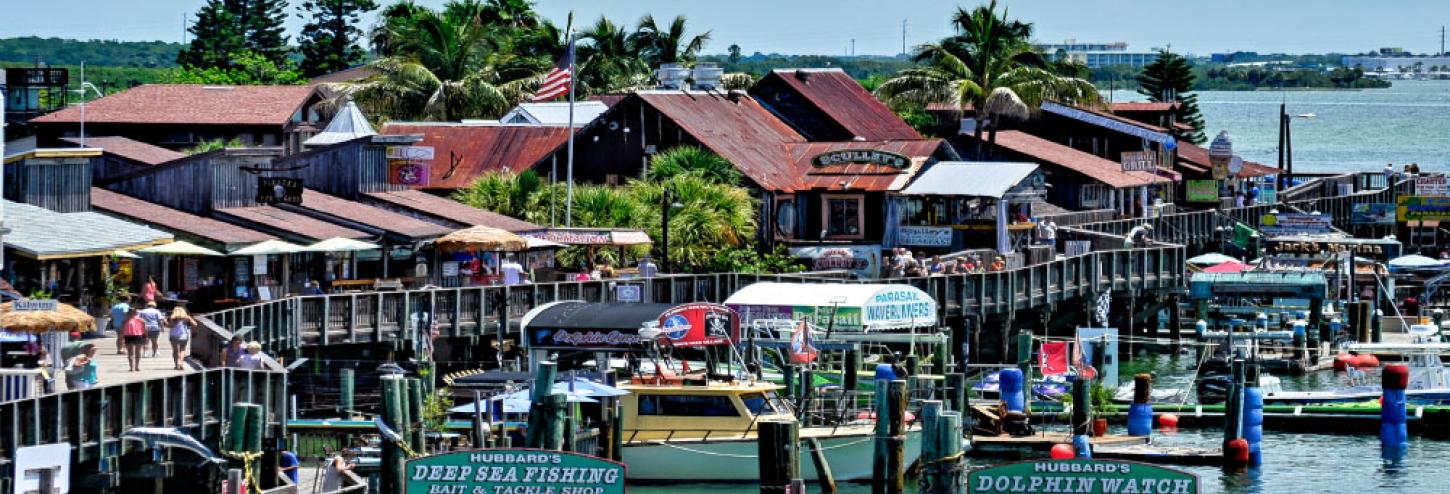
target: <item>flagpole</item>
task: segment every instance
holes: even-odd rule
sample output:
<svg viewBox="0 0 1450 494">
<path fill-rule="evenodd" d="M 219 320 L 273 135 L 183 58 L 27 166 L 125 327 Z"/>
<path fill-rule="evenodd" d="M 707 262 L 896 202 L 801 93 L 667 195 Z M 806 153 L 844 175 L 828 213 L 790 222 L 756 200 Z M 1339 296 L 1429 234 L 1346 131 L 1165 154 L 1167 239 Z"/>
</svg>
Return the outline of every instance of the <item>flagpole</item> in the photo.
<svg viewBox="0 0 1450 494">
<path fill-rule="evenodd" d="M 572 202 L 574 187 L 573 167 L 574 157 L 574 106 L 575 102 L 574 45 L 575 40 L 571 29 L 567 36 L 568 42 L 569 97 L 568 114 L 568 132 L 566 172 L 567 176 L 566 207 L 566 227 L 572 227 Z"/>
</svg>

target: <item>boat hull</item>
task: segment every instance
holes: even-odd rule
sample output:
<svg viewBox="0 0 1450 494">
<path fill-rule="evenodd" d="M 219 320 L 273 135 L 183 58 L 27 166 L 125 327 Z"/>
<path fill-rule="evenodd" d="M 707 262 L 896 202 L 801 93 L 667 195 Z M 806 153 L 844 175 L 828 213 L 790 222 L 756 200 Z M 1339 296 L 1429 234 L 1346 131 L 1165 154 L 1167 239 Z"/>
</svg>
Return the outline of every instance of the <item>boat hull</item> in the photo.
<svg viewBox="0 0 1450 494">
<path fill-rule="evenodd" d="M 1353 403 L 1376 400 L 1382 396 L 1382 391 L 1373 387 L 1356 387 L 1343 390 L 1324 392 L 1288 392 L 1265 395 L 1264 400 L 1265 404 L 1298 405 L 1326 404 L 1337 403 Z M 1450 389 L 1432 389 L 1406 390 L 1406 402 L 1411 405 L 1450 405 Z"/>
<path fill-rule="evenodd" d="M 759 482 L 758 444 L 754 437 L 742 439 L 698 441 L 652 441 L 627 444 L 621 449 L 622 460 L 628 467 L 629 481 Z M 837 482 L 871 478 L 874 441 L 872 432 L 824 435 L 817 437 Z M 920 453 L 921 431 L 917 428 L 908 431 L 904 462 L 907 466 L 916 461 Z M 816 469 L 809 451 L 802 447 L 800 461 L 801 477 L 808 481 L 817 481 Z M 810 436 L 806 430 L 802 432 L 802 440 Z"/>
</svg>

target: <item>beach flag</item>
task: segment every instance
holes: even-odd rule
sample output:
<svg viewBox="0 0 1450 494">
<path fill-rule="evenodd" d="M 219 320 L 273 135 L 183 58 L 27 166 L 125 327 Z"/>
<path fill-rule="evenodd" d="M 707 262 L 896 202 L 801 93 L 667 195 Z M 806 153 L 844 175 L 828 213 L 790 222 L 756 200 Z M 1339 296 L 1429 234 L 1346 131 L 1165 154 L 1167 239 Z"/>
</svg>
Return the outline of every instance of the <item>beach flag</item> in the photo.
<svg viewBox="0 0 1450 494">
<path fill-rule="evenodd" d="M 790 362 L 799 364 L 810 363 L 816 359 L 818 352 L 816 348 L 812 344 L 809 325 L 806 320 L 801 320 L 799 324 L 792 335 L 790 345 Z"/>
<path fill-rule="evenodd" d="M 531 99 L 535 102 L 549 101 L 569 93 L 572 81 L 573 57 L 573 43 L 571 38 L 569 47 L 553 69 L 546 74 L 538 90 Z"/>
</svg>

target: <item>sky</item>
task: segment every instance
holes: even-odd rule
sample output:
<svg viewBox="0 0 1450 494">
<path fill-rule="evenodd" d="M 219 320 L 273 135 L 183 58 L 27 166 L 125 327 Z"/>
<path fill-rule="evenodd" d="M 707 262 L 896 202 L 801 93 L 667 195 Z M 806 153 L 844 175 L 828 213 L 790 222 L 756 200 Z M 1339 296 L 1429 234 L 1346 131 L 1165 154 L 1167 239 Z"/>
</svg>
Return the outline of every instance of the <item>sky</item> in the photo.
<svg viewBox="0 0 1450 494">
<path fill-rule="evenodd" d="M 1011 17 L 1035 23 L 1037 41 L 1126 42 L 1135 51 L 1167 46 L 1178 52 L 1202 55 L 1232 51 L 1275 53 L 1361 52 L 1381 47 L 1398 47 L 1419 53 L 1440 51 L 1442 25 L 1450 24 L 1450 0 L 1065 0 L 1002 0 Z M 712 30 L 706 53 L 723 53 L 732 44 L 739 44 L 745 53 L 849 54 L 854 38 L 856 55 L 892 55 L 902 52 L 902 22 L 908 47 L 950 34 L 949 18 L 957 5 L 972 6 L 978 1 L 869 0 L 538 0 L 538 10 L 561 26 L 571 10 L 579 24 L 590 23 L 602 14 L 631 24 L 647 12 L 660 19 L 686 14 L 692 30 Z M 194 13 L 205 0 L 0 0 L 0 37 L 29 36 L 97 39 L 182 41 L 184 17 Z M 289 34 L 295 36 L 304 21 L 294 15 L 289 20 Z M 446 0 L 417 0 L 421 5 L 438 6 Z"/>
</svg>

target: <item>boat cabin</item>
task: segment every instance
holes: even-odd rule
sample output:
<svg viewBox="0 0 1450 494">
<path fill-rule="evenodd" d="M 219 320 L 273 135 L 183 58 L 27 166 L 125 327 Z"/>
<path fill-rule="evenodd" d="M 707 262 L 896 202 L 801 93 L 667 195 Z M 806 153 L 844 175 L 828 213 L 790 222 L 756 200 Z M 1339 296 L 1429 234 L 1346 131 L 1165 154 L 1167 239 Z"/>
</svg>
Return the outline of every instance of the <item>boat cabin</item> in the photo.
<svg viewBox="0 0 1450 494">
<path fill-rule="evenodd" d="M 636 381 L 630 384 L 618 386 L 631 394 L 620 397 L 624 409 L 622 437 L 625 443 L 654 440 L 678 440 L 741 439 L 754 437 L 757 423 L 761 418 L 790 419 L 794 416 L 790 406 L 776 395 L 781 386 L 767 383 L 693 385 L 689 386 L 640 384 L 644 381 Z"/>
</svg>

